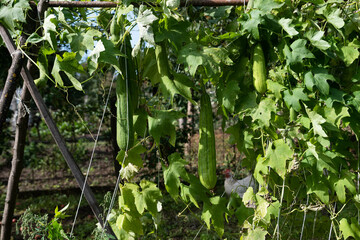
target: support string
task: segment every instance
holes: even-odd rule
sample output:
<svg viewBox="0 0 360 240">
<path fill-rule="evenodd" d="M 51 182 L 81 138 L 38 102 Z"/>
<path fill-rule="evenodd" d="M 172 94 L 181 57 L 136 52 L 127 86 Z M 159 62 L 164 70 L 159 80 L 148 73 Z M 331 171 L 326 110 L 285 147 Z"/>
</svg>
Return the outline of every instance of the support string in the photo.
<svg viewBox="0 0 360 240">
<path fill-rule="evenodd" d="M 88 179 L 88 177 L 92 163 L 94 155 L 98 140 L 102 125 L 106 111 L 110 96 L 114 79 L 116 75 L 114 74 L 110 85 L 108 94 L 105 105 L 103 111 L 96 137 L 89 164 L 87 170 L 84 183 L 82 187 L 82 189 L 76 212 L 74 220 L 72 226 L 70 237 L 72 237 L 74 228 L 76 223 L 77 218 L 80 206 L 84 192 L 85 187 Z"/>
</svg>

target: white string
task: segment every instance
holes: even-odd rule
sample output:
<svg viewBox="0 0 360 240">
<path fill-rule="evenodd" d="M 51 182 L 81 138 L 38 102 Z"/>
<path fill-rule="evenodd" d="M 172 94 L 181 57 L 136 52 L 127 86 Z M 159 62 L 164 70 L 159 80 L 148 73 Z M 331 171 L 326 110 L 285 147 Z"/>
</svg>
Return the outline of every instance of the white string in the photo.
<svg viewBox="0 0 360 240">
<path fill-rule="evenodd" d="M 114 80 L 114 79 L 116 75 L 114 73 L 114 77 L 113 77 L 110 85 L 108 94 L 105 105 L 103 111 L 102 118 L 101 118 L 94 145 L 91 156 L 90 160 L 86 174 L 84 184 L 83 184 L 81 193 L 77 208 L 70 235 L 70 237 L 72 237 L 74 228 L 76 223 L 77 218 L 80 206 L 84 192 L 85 187 L 88 179 L 88 177 L 92 163 L 96 147 L 101 129 L 104 118 L 109 100 L 112 87 Z"/>
<path fill-rule="evenodd" d="M 307 193 L 307 198 L 306 205 L 304 213 L 303 221 L 301 231 L 300 240 L 302 240 L 304 230 L 306 218 L 307 212 L 306 206 L 307 208 L 309 200 L 309 196 Z"/>
<path fill-rule="evenodd" d="M 310 239 L 314 239 L 315 230 L 317 217 L 318 212 L 318 208 L 315 212 L 314 220 L 313 225 L 312 234 L 312 238 Z"/>
<path fill-rule="evenodd" d="M 331 223 L 329 233 L 328 240 L 332 239 L 331 238 L 333 225 L 333 221 L 331 221 Z M 335 202 L 334 207 L 334 213 L 336 210 L 337 202 Z"/>
</svg>

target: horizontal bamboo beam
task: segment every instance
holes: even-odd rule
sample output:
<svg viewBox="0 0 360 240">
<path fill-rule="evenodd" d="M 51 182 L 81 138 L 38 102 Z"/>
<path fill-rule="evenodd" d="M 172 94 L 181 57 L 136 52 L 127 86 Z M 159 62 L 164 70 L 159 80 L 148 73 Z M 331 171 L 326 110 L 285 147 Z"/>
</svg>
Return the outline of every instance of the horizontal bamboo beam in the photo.
<svg viewBox="0 0 360 240">
<path fill-rule="evenodd" d="M 112 8 L 122 4 L 122 2 L 118 2 L 96 1 L 49 1 L 44 4 L 48 7 L 75 7 L 98 8 Z M 194 6 L 230 6 L 243 5 L 249 1 L 247 0 L 186 0 L 181 0 L 181 6 L 187 6 L 191 5 Z M 147 3 L 151 4 L 154 3 L 150 1 L 146 2 L 146 1 L 143 3 Z M 138 5 L 140 3 L 138 2 L 134 2 L 134 5 Z"/>
</svg>

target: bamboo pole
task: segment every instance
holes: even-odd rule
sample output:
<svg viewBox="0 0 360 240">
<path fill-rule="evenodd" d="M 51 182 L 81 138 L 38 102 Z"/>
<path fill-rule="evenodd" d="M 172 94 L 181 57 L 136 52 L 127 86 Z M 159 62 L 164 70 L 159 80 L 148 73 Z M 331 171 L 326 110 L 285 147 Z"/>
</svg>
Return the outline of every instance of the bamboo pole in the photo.
<svg viewBox="0 0 360 240">
<path fill-rule="evenodd" d="M 29 101 L 31 97 L 27 88 L 25 84 L 23 84 L 21 99 L 18 105 L 19 112 L 16 124 L 15 143 L 13 148 L 14 150 L 12 161 L 12 165 L 9 177 L 6 195 L 3 217 L 1 233 L 0 240 L 10 240 L 11 236 L 12 220 L 13 217 L 18 190 L 19 181 L 23 167 L 24 153 L 25 143 L 27 132 L 29 114 L 27 112 L 24 104 Z"/>
<path fill-rule="evenodd" d="M 17 50 L 13 55 L 12 64 L 8 72 L 7 78 L 5 84 L 0 100 L 0 137 L 2 134 L 2 130 L 4 122 L 5 124 L 6 119 L 13 96 L 15 92 L 18 78 L 20 74 L 20 72 L 22 65 L 23 60 L 21 51 Z"/>
</svg>

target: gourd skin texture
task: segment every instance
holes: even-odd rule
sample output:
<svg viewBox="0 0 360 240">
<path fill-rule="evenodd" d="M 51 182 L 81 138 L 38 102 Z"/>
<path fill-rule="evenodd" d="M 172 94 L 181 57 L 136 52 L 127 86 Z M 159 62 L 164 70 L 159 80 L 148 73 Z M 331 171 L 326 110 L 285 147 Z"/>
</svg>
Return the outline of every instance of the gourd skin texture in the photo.
<svg viewBox="0 0 360 240">
<path fill-rule="evenodd" d="M 253 76 L 254 86 L 257 92 L 262 94 L 266 92 L 267 88 L 266 81 L 266 70 L 265 59 L 262 48 L 260 44 L 257 44 L 254 49 L 253 54 Z"/>
<path fill-rule="evenodd" d="M 111 40 L 115 45 L 120 39 L 121 29 L 120 29 L 121 27 L 118 23 L 117 25 L 116 16 L 117 15 L 115 15 L 111 22 L 110 29 Z"/>
<path fill-rule="evenodd" d="M 207 188 L 207 189 L 211 189 L 215 187 L 217 179 L 216 174 L 216 158 L 215 139 L 213 123 L 212 109 L 209 95 L 206 92 L 204 88 L 200 100 L 200 109 L 199 132 L 199 137 L 198 164 L 198 171 L 200 180 L 203 186 Z"/>
<path fill-rule="evenodd" d="M 138 91 L 136 79 L 135 65 L 133 60 L 131 56 L 131 48 L 129 36 L 125 36 L 125 45 L 122 52 L 127 56 L 126 60 L 123 56 L 119 60 L 119 65 L 122 72 L 117 78 L 116 84 L 117 108 L 117 141 L 118 145 L 121 150 L 125 150 L 130 148 L 133 146 L 134 142 L 133 114 L 138 102 Z"/>
</svg>

